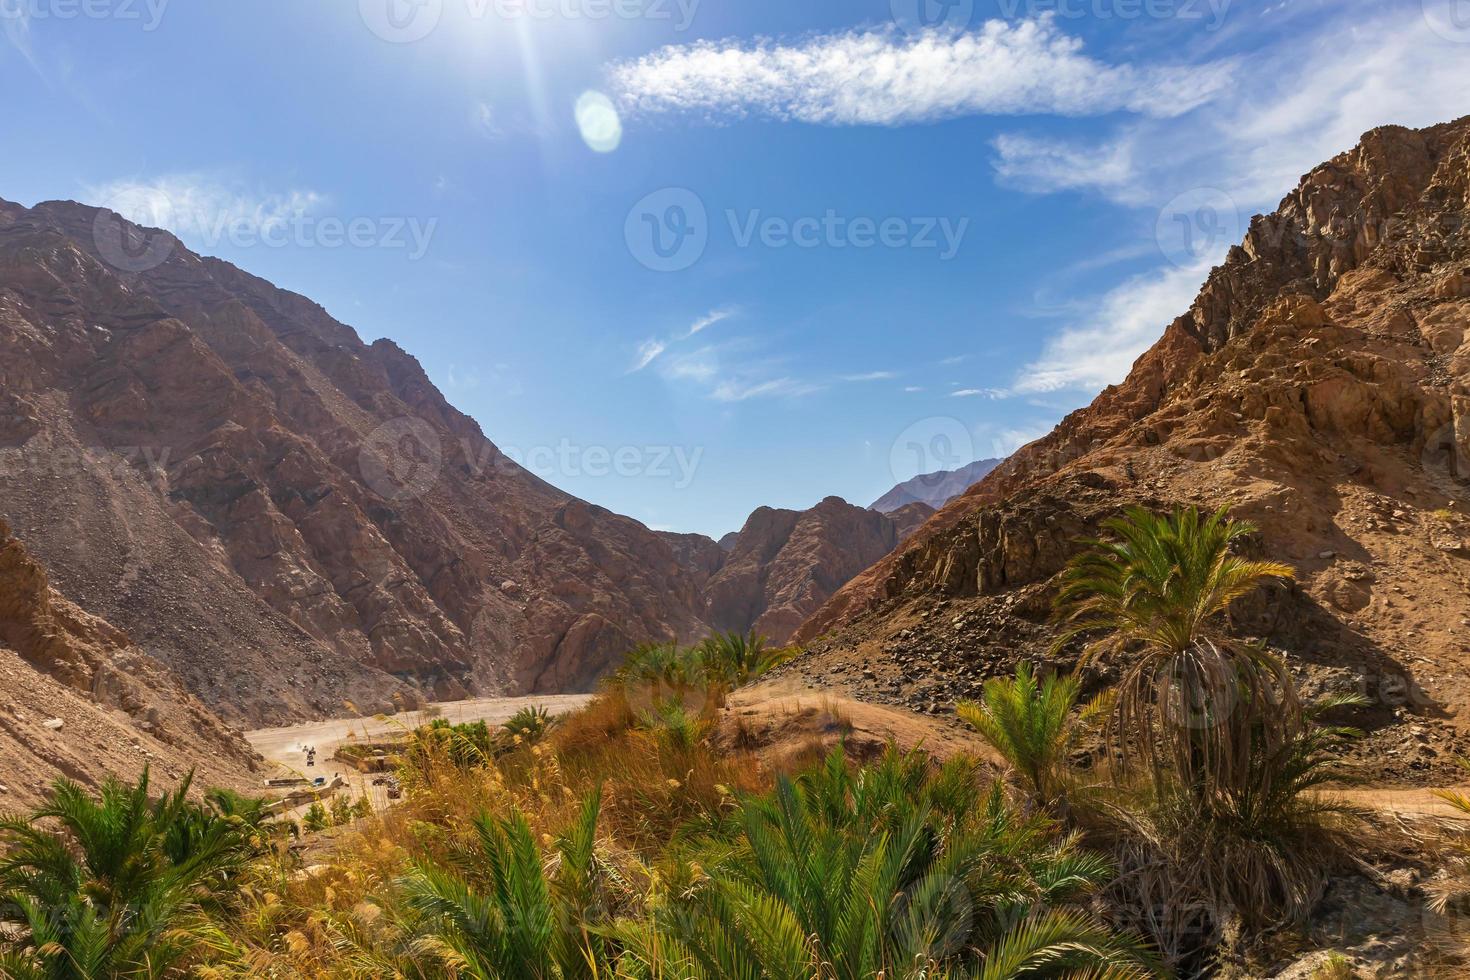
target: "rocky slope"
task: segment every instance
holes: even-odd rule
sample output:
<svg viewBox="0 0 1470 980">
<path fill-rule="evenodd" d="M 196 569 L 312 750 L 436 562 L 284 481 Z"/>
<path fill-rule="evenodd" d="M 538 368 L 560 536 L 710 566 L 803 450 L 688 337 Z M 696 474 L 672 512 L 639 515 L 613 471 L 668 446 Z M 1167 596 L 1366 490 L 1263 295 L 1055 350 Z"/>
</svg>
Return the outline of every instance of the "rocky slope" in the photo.
<svg viewBox="0 0 1470 980">
<path fill-rule="evenodd" d="M 0 520 L 0 810 L 38 804 L 52 780 L 63 775 L 95 788 L 110 773 L 129 779 L 151 764 L 159 784 L 172 784 L 190 770 L 197 770 L 199 787 L 227 786 L 242 790 L 258 789 L 257 757 L 241 737 L 184 690 L 175 677 L 131 643 L 126 634 L 74 605 L 52 589 L 46 573 Z"/>
<path fill-rule="evenodd" d="M 986 459 L 974 462 L 958 469 L 921 475 L 899 484 L 871 505 L 870 509 L 884 513 L 893 513 L 911 504 L 920 503 L 937 510 L 964 493 L 987 476 L 1004 461 L 997 459 Z"/>
<path fill-rule="evenodd" d="M 1387 127 L 1366 134 L 1359 146 L 1311 172 L 1273 215 L 1256 218 L 1245 241 L 1210 276 L 1196 302 L 1137 363 L 1128 378 L 1019 453 L 926 524 L 907 545 L 850 582 L 796 634 L 815 648 L 795 670 L 845 683 L 864 696 L 938 710 L 1023 656 L 1044 657 L 1053 634 L 1047 622 L 1052 580 L 1085 534 L 1127 502 L 1224 506 L 1261 526 L 1260 550 L 1296 565 L 1300 581 L 1239 611 L 1241 626 L 1279 648 L 1311 688 L 1356 687 L 1377 701 L 1366 720 L 1376 731 L 1358 750 L 1384 773 L 1411 779 L 1448 778 L 1450 756 L 1470 747 L 1462 706 L 1470 694 L 1470 298 L 1470 118 L 1421 131 Z"/>
<path fill-rule="evenodd" d="M 856 507 L 834 496 L 805 511 L 760 508 L 751 515 L 742 529 L 718 541 L 699 535 L 663 535 L 701 594 L 701 616 L 716 630 L 745 632 L 753 629 L 775 643 L 786 644 L 798 626 L 849 579 L 888 553 L 934 513 L 933 509 L 917 503 L 888 515 Z"/>
<path fill-rule="evenodd" d="M 641 525 L 565 495 L 505 459 L 474 422 L 448 405 L 415 360 L 388 340 L 367 344 L 318 306 L 218 260 L 197 256 L 167 234 L 129 226 L 113 213 L 56 201 L 29 209 L 0 201 L 0 507 L 68 596 L 122 628 L 220 715 L 250 726 L 465 694 L 575 689 L 588 684 L 633 644 L 702 635 L 699 594 L 667 543 Z"/>
</svg>

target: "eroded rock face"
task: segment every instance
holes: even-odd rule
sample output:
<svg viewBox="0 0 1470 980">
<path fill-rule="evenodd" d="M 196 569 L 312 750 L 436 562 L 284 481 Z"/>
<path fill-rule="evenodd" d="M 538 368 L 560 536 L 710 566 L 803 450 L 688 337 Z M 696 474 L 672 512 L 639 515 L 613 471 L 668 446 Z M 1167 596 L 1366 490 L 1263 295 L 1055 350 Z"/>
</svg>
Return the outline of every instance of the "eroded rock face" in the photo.
<svg viewBox="0 0 1470 980">
<path fill-rule="evenodd" d="M 1385 724 L 1402 713 L 1445 718 L 1470 696 L 1470 593 L 1462 544 L 1470 528 L 1470 119 L 1417 132 L 1393 127 L 1372 131 L 1358 147 L 1310 173 L 1274 214 L 1256 219 L 1245 242 L 1208 279 L 1195 303 L 1135 365 L 1130 375 L 945 508 L 899 549 L 845 586 L 796 635 L 806 642 L 828 634 L 803 668 L 827 676 L 864 667 L 877 678 L 857 680 L 875 695 L 940 706 L 1025 657 L 1047 659 L 1054 633 L 1045 623 L 1055 574 L 1105 518 L 1127 504 L 1224 506 L 1259 525 L 1263 552 L 1297 566 L 1300 585 L 1249 618 L 1252 629 L 1284 650 L 1309 682 L 1354 687 L 1379 698 Z M 1409 772 L 1428 772 L 1447 751 L 1411 760 L 1368 741 L 1366 751 Z"/>
<path fill-rule="evenodd" d="M 186 691 L 167 670 L 135 646 L 124 632 L 77 607 L 52 589 L 46 572 L 0 519 L 0 676 L 0 702 L 15 697 L 14 703 L 0 704 L 0 743 L 30 744 L 35 751 L 7 753 L 0 760 L 0 781 L 30 799 L 39 798 L 51 780 L 63 774 L 95 786 L 107 775 L 142 768 L 149 747 L 175 776 L 200 766 L 219 785 L 243 786 L 256 766 L 256 757 L 243 738 Z M 88 727 L 104 728 L 110 735 L 107 743 L 86 743 Z"/>
<path fill-rule="evenodd" d="M 416 361 L 388 340 L 368 345 L 316 304 L 169 240 L 168 260 L 141 273 L 124 272 L 106 260 L 94 232 L 101 211 L 67 203 L 0 207 L 0 505 L 70 596 L 123 628 L 222 715 L 253 725 L 387 706 L 400 699 L 585 687 L 637 642 L 695 639 L 706 632 L 697 591 L 668 545 L 642 525 L 571 498 L 509 462 L 470 419 L 449 406 Z"/>
<path fill-rule="evenodd" d="M 1387 127 L 1368 133 L 1359 146 L 1310 173 L 1274 214 L 1255 218 L 1245 242 L 1212 272 L 1191 309 L 1165 328 L 1162 339 L 1139 359 L 1126 381 L 1103 391 L 1091 405 L 1067 417 L 1051 434 L 1024 448 L 936 516 L 912 542 L 852 582 L 798 634 L 805 638 L 862 616 L 910 585 L 926 589 L 943 570 L 950 547 L 970 548 L 978 516 L 986 507 L 1070 473 L 1132 467 L 1136 482 L 1182 477 L 1206 491 L 1213 473 L 1277 468 L 1279 475 L 1320 472 L 1324 456 L 1360 459 L 1390 449 L 1408 457 L 1399 483 L 1418 474 L 1421 455 L 1439 455 L 1449 469 L 1463 469 L 1470 452 L 1466 399 L 1470 392 L 1470 350 L 1465 349 L 1467 304 L 1467 184 L 1470 180 L 1470 122 L 1465 120 L 1421 131 Z M 1234 479 L 1215 486 L 1220 500 Z"/>
<path fill-rule="evenodd" d="M 759 508 L 751 515 L 742 529 L 717 541 L 701 535 L 662 534 L 700 593 L 702 616 L 715 630 L 745 633 L 753 629 L 775 644 L 786 644 L 801 622 L 845 582 L 891 550 L 935 512 L 925 504 L 915 503 L 889 514 L 857 508 L 834 496 L 806 511 Z"/>
<path fill-rule="evenodd" d="M 786 643 L 798 626 L 846 581 L 894 549 L 899 539 L 896 525 L 884 515 L 850 505 L 839 498 L 831 497 L 803 512 L 760 508 L 751 515 L 722 566 L 706 585 L 707 618 L 717 630 L 752 629 L 778 643 Z"/>
</svg>

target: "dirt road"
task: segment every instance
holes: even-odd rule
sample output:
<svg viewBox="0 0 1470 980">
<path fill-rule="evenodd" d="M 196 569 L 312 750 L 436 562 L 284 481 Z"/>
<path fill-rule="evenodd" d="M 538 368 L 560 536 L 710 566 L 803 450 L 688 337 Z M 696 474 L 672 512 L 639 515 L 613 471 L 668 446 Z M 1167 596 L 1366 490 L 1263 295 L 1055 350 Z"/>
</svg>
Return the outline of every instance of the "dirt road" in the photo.
<svg viewBox="0 0 1470 980">
<path fill-rule="evenodd" d="M 503 723 L 524 707 L 541 706 L 555 715 L 574 711 L 586 704 L 592 695 L 550 695 L 536 697 L 479 699 L 438 704 L 423 712 L 410 712 L 389 718 L 340 719 L 250 732 L 245 734 L 252 747 L 275 767 L 266 778 L 302 776 L 312 779 L 323 777 L 329 782 L 339 773 L 348 785 L 348 797 L 354 799 L 366 793 L 376 809 L 387 805 L 386 794 L 382 787 L 372 787 L 369 780 L 355 769 L 331 759 L 338 747 L 346 743 L 368 741 L 400 735 L 439 717 L 456 724 L 482 720 L 492 725 Z M 316 766 L 307 767 L 307 748 L 316 748 Z"/>
</svg>

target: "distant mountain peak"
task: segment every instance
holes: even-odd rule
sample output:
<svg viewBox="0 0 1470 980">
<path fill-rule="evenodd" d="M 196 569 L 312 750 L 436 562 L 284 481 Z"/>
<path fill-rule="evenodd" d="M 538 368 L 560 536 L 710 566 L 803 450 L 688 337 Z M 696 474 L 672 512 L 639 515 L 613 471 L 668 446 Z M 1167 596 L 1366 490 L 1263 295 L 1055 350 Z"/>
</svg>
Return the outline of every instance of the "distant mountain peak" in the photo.
<svg viewBox="0 0 1470 980">
<path fill-rule="evenodd" d="M 922 503 L 938 510 L 979 482 L 1005 461 L 1000 459 L 982 459 L 957 469 L 920 475 L 898 485 L 871 505 L 869 509 L 884 513 L 891 513 L 913 503 Z"/>
</svg>

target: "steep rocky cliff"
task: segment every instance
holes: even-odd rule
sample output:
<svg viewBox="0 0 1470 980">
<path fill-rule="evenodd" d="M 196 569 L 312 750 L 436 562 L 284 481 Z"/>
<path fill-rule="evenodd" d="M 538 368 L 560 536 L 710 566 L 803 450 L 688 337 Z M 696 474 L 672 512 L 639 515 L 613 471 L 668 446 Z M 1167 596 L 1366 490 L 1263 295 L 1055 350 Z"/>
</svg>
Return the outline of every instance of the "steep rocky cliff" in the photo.
<svg viewBox="0 0 1470 980">
<path fill-rule="evenodd" d="M 7 515 L 70 597 L 122 627 L 220 714 L 250 725 L 341 712 L 346 704 L 373 711 L 425 697 L 586 686 L 633 644 L 703 634 L 696 589 L 664 541 L 638 523 L 569 497 L 505 459 L 470 419 L 449 406 L 415 360 L 388 340 L 367 345 L 318 306 L 221 261 L 197 256 L 166 233 L 137 229 L 106 211 L 49 202 L 31 209 L 0 204 L 0 513 Z"/>
<path fill-rule="evenodd" d="M 108 774 L 131 776 L 153 762 L 160 783 L 174 782 L 192 768 L 199 771 L 200 785 L 255 788 L 256 757 L 242 738 L 191 696 L 167 670 L 132 644 L 126 633 L 78 608 L 51 588 L 46 572 L 0 520 L 0 788 L 0 809 L 38 801 L 53 778 L 64 775 L 94 787 Z"/>
<path fill-rule="evenodd" d="M 786 643 L 801 623 L 821 606 L 841 585 L 892 550 L 935 512 L 919 502 L 887 515 L 851 505 L 832 496 L 806 511 L 758 508 L 741 529 L 718 542 L 699 535 L 664 535 L 702 595 L 702 614 L 715 630 L 745 632 L 753 629 L 776 643 Z"/>
<path fill-rule="evenodd" d="M 937 707 L 1023 656 L 1045 655 L 1050 580 L 1098 523 L 1125 503 L 1223 505 L 1261 525 L 1261 548 L 1297 566 L 1301 582 L 1245 620 L 1316 683 L 1357 687 L 1378 699 L 1381 724 L 1410 715 L 1429 720 L 1423 755 L 1416 748 L 1397 763 L 1419 771 L 1443 764 L 1448 753 L 1430 741 L 1461 738 L 1453 707 L 1470 697 L 1470 464 L 1470 119 L 1419 131 L 1388 127 L 1367 133 L 1359 146 L 1311 172 L 1272 215 L 1256 218 L 1245 241 L 1211 275 L 1191 309 L 1172 323 L 1122 384 L 1109 389 L 935 516 L 905 546 L 853 580 L 797 633 L 816 647 L 805 670 L 845 670 L 869 695 Z"/>
</svg>

